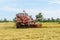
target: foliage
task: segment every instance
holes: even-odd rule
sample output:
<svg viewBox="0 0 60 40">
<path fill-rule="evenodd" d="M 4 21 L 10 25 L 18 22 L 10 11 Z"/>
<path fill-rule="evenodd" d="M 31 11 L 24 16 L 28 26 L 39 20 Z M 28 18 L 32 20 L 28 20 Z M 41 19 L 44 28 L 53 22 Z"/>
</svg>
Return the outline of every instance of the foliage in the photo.
<svg viewBox="0 0 60 40">
<path fill-rule="evenodd" d="M 16 16 L 13 20 L 14 23 L 16 20 Z"/>
<path fill-rule="evenodd" d="M 43 16 L 41 12 L 39 13 L 35 16 L 36 18 L 36 22 L 56 22 L 60 23 L 60 18 L 54 19 L 53 17 L 45 19 L 47 18 L 44 17 L 43 19 Z M 10 21 L 6 19 L 8 18 L 4 18 L 2 21 L 0 18 L 0 22 L 10 22 Z M 11 22 L 15 22 L 16 21 L 16 17 L 15 16 Z"/>
<path fill-rule="evenodd" d="M 57 17 L 56 22 L 60 23 L 60 18 L 58 18 Z"/>
<path fill-rule="evenodd" d="M 51 21 L 54 22 L 55 22 L 55 20 L 52 16 Z"/>
<path fill-rule="evenodd" d="M 36 18 L 42 18 L 43 17 L 42 13 L 38 13 L 38 15 L 36 15 Z"/>
<path fill-rule="evenodd" d="M 55 19 L 52 17 L 51 19 L 49 18 L 43 20 L 42 22 L 56 22 L 60 23 L 60 18 Z"/>
<path fill-rule="evenodd" d="M 37 14 L 36 17 L 36 21 L 37 21 L 41 22 L 42 20 L 42 18 L 43 16 L 41 12 Z"/>
<path fill-rule="evenodd" d="M 37 22 L 57 22 L 60 23 L 60 18 L 54 19 L 52 16 L 51 18 L 48 18 L 47 19 L 45 18 L 43 19 L 43 16 L 41 12 L 36 15 L 36 20 Z M 40 19 L 39 19 L 40 18 Z M 42 19 L 43 19 L 43 20 Z"/>
<path fill-rule="evenodd" d="M 8 21 L 5 17 L 3 21 L 4 22 L 8 22 Z"/>
<path fill-rule="evenodd" d="M 0 22 L 9 22 L 9 19 L 8 21 L 5 17 L 2 21 L 1 19 Z"/>
</svg>

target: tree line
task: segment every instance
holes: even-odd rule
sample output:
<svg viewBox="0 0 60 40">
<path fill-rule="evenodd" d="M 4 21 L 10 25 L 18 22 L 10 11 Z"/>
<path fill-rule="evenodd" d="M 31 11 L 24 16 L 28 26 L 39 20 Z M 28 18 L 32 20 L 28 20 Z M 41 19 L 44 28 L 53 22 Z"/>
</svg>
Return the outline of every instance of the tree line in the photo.
<svg viewBox="0 0 60 40">
<path fill-rule="evenodd" d="M 53 17 L 45 19 L 47 18 L 43 17 L 42 13 L 38 13 L 36 16 L 36 19 L 39 19 L 35 21 L 42 22 L 59 22 L 60 24 L 60 18 L 54 19 Z"/>
<path fill-rule="evenodd" d="M 42 13 L 41 12 L 39 13 L 35 16 L 36 18 L 36 22 L 59 22 L 60 24 L 60 18 L 54 19 L 53 17 L 45 19 L 47 18 L 43 17 Z M 0 22 L 15 22 L 16 20 L 15 21 L 16 17 L 15 19 L 14 17 L 12 21 L 8 20 L 7 19 L 7 18 L 2 19 L 4 20 L 0 20 Z"/>
<path fill-rule="evenodd" d="M 9 19 L 8 21 L 5 17 L 2 21 L 0 18 L 0 22 L 9 22 Z"/>
</svg>

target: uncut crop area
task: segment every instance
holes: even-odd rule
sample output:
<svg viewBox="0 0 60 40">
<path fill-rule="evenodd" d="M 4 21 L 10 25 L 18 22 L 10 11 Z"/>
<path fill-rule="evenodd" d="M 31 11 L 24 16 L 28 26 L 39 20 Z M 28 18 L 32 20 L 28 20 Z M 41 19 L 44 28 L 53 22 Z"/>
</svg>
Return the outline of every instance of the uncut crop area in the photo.
<svg viewBox="0 0 60 40">
<path fill-rule="evenodd" d="M 0 40 L 60 40 L 60 27 L 59 27 L 60 24 L 54 24 L 54 25 L 52 25 L 53 23 L 52 24 L 51 23 L 43 23 L 43 25 L 42 28 L 19 28 L 19 29 L 16 28 L 15 23 L 12 22 L 8 22 L 8 23 L 0 23 Z M 49 24 L 51 25 L 49 26 Z M 48 25 L 47 24 L 48 24 Z M 56 25 L 56 26 L 55 26 Z M 51 26 L 51 27 L 50 26 Z"/>
</svg>

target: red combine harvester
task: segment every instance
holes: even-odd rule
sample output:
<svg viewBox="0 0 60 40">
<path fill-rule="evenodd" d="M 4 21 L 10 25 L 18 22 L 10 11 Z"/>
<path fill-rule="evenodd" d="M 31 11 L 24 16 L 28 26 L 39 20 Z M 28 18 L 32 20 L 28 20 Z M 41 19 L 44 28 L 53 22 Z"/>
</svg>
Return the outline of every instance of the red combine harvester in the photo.
<svg viewBox="0 0 60 40">
<path fill-rule="evenodd" d="M 36 24 L 32 17 L 28 15 L 24 10 L 22 13 L 20 13 L 16 14 L 16 28 L 36 28 L 41 26 L 40 24 L 40 26 Z"/>
</svg>

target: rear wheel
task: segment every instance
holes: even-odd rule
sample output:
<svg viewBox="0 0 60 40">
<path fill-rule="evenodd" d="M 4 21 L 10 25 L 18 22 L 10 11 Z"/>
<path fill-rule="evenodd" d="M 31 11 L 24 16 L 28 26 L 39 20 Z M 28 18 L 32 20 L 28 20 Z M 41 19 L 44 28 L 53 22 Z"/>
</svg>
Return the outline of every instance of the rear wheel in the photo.
<svg viewBox="0 0 60 40">
<path fill-rule="evenodd" d="M 16 28 L 20 28 L 21 24 L 20 26 L 20 23 L 16 23 Z"/>
</svg>

